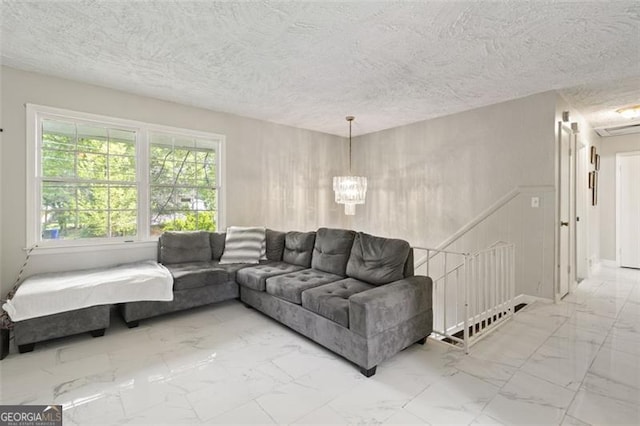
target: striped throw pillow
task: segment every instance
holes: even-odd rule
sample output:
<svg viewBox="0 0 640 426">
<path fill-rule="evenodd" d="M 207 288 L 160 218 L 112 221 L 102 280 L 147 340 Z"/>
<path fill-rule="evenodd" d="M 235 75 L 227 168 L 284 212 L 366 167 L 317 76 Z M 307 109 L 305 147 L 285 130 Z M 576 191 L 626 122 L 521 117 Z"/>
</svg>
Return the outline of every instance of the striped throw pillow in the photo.
<svg viewBox="0 0 640 426">
<path fill-rule="evenodd" d="M 265 239 L 265 227 L 233 227 L 227 227 L 224 250 L 219 264 L 245 263 L 258 264 L 262 254 L 263 246 Z"/>
</svg>

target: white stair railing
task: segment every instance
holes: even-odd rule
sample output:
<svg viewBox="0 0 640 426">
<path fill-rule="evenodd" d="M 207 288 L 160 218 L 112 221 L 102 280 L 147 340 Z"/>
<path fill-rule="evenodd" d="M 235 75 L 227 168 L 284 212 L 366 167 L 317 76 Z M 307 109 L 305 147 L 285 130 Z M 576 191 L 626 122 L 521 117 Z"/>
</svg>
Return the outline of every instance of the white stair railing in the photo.
<svg viewBox="0 0 640 426">
<path fill-rule="evenodd" d="M 416 264 L 416 268 L 425 267 L 427 276 L 433 279 L 433 332 L 436 337 L 446 342 L 462 348 L 467 354 L 471 346 L 507 320 L 511 318 L 514 312 L 515 284 L 515 246 L 509 243 L 499 242 L 490 247 L 473 253 L 455 252 L 414 246 L 414 250 L 426 250 L 426 256 Z"/>
</svg>

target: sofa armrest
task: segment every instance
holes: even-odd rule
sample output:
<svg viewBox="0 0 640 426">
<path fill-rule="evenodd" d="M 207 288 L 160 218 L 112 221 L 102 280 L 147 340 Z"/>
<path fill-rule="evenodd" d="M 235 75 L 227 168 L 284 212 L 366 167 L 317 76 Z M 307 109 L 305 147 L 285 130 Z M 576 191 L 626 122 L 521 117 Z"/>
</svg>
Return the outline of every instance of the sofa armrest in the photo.
<svg viewBox="0 0 640 426">
<path fill-rule="evenodd" d="M 371 337 L 383 331 L 398 325 L 432 308 L 432 279 L 425 276 L 413 276 L 355 294 L 349 298 L 349 322 L 351 331 L 365 337 Z"/>
</svg>

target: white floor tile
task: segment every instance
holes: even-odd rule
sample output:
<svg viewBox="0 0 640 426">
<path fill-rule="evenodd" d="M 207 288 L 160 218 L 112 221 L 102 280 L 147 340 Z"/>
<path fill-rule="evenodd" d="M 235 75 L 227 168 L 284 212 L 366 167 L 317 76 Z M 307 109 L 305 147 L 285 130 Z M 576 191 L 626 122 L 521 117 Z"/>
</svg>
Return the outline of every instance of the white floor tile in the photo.
<svg viewBox="0 0 640 426">
<path fill-rule="evenodd" d="M 589 391 L 601 394 L 609 397 L 627 401 L 633 403 L 640 404 L 640 354 L 631 354 L 603 347 L 599 352 L 592 365 L 584 381 L 584 388 Z"/>
<path fill-rule="evenodd" d="M 383 424 L 386 425 L 425 425 L 429 423 L 420 418 L 403 409 L 401 409 L 394 414 L 386 420 Z"/>
<path fill-rule="evenodd" d="M 72 426 L 90 424 L 270 424 L 274 423 L 317 424 L 381 423 L 390 424 L 509 424 L 527 423 L 575 425 L 614 424 L 640 424 L 640 271 L 602 268 L 596 276 L 582 282 L 574 292 L 559 303 L 534 302 L 472 348 L 470 355 L 429 339 L 425 346 L 413 345 L 380 365 L 375 376 L 365 379 L 354 365 L 265 316 L 234 301 L 146 320 L 136 329 L 127 329 L 117 316 L 104 337 L 94 339 L 85 334 L 38 344 L 32 353 L 17 355 L 13 346 L 10 356 L 0 363 L 0 404 L 48 404 L 56 401 L 64 404 L 64 423 Z"/>
<path fill-rule="evenodd" d="M 599 348 L 598 344 L 576 341 L 571 341 L 558 337 L 551 337 L 523 366 L 520 370 L 553 383 L 574 390 L 578 389 Z"/>
<path fill-rule="evenodd" d="M 326 405 L 314 411 L 295 421 L 295 424 L 309 425 L 332 425 L 347 424 L 347 421 L 343 418 L 334 410 L 330 406 Z"/>
<path fill-rule="evenodd" d="M 431 385 L 409 403 L 404 406 L 406 410 L 432 424 L 467 424 L 472 422 L 482 411 L 488 402 L 495 397 L 499 388 L 465 373 L 460 372 L 443 379 Z"/>
<path fill-rule="evenodd" d="M 592 425 L 636 425 L 640 423 L 640 404 L 632 404 L 595 393 L 581 389 L 577 394 L 574 401 L 568 411 L 569 415 L 579 420 Z"/>
<path fill-rule="evenodd" d="M 199 424 L 200 420 L 184 396 L 180 395 L 172 395 L 161 403 L 137 412 L 136 414 L 128 416 L 123 423 L 134 425 L 152 425 L 193 424 Z"/>
<path fill-rule="evenodd" d="M 559 424 L 564 416 L 565 411 L 573 399 L 574 392 L 541 379 L 536 378 L 525 373 L 519 372 L 500 390 L 498 395 L 488 404 L 483 413 L 505 424 Z"/>
<path fill-rule="evenodd" d="M 206 422 L 208 424 L 231 425 L 260 425 L 275 424 L 274 420 L 264 411 L 256 401 L 251 401 L 231 410 Z"/>
</svg>

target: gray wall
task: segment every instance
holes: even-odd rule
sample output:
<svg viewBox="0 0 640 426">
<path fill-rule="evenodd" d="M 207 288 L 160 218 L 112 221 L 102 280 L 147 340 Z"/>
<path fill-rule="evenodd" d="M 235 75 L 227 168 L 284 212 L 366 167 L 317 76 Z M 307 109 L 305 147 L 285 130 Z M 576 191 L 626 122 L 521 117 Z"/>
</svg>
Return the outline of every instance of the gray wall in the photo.
<svg viewBox="0 0 640 426">
<path fill-rule="evenodd" d="M 616 169 L 616 154 L 624 152 L 640 151 L 640 133 L 620 136 L 602 138 L 600 153 L 601 159 L 599 178 L 600 230 L 600 258 L 604 260 L 616 261 Z"/>
<path fill-rule="evenodd" d="M 218 133 L 226 135 L 226 153 L 227 225 L 264 225 L 277 229 L 311 230 L 321 226 L 349 226 L 341 208 L 333 202 L 331 176 L 344 173 L 347 166 L 347 146 L 345 138 L 182 105 L 77 82 L 3 67 L 1 71 L 2 109 L 2 146 L 0 170 L 1 218 L 1 284 L 2 296 L 10 288 L 23 261 L 26 242 L 25 206 L 26 202 L 26 144 L 25 103 L 32 103 L 171 126 Z M 155 257 L 155 250 L 147 244 L 112 250 L 104 248 L 76 253 L 41 251 L 48 254 L 32 256 L 28 273 L 98 266 Z"/>
<path fill-rule="evenodd" d="M 547 92 L 541 94 L 366 135 L 354 139 L 354 172 L 368 176 L 369 186 L 366 204 L 359 207 L 353 223 L 357 230 L 404 238 L 414 245 L 435 247 L 516 187 L 533 186 L 539 189 L 519 196 L 497 212 L 495 216 L 455 245 L 456 249 L 468 251 L 487 246 L 501 238 L 517 244 L 517 294 L 522 293 L 549 298 L 553 298 L 553 242 L 555 194 L 554 147 L 554 125 L 556 105 L 556 93 Z M 540 208 L 530 208 L 531 196 L 540 196 Z"/>
</svg>

